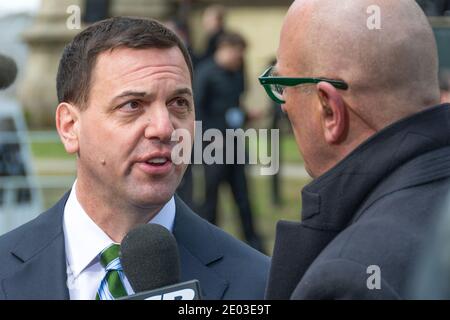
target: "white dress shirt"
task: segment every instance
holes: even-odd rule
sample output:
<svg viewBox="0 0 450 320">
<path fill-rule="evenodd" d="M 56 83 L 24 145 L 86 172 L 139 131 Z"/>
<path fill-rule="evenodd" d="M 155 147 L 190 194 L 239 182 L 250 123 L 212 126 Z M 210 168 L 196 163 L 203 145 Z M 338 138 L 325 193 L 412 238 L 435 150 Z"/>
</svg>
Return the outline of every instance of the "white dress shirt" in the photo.
<svg viewBox="0 0 450 320">
<path fill-rule="evenodd" d="M 89 216 L 84 210 L 78 200 L 76 194 L 76 181 L 75 181 L 64 209 L 63 225 L 65 244 L 67 271 L 67 284 L 71 300 L 94 300 L 100 284 L 106 272 L 100 263 L 100 252 L 114 242 Z M 173 196 L 154 218 L 148 223 L 155 223 L 163 226 L 172 232 L 175 216 L 175 202 Z M 125 288 L 129 294 L 134 293 L 127 279 L 125 279 L 124 284 Z"/>
</svg>

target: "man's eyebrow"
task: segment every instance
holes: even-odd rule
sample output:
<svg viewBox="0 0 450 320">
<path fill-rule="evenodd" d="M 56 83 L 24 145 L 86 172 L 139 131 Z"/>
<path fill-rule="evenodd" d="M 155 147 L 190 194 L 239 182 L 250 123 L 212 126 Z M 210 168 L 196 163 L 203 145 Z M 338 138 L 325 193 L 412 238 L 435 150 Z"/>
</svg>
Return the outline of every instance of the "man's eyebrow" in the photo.
<svg viewBox="0 0 450 320">
<path fill-rule="evenodd" d="M 144 97 L 150 95 L 146 92 L 140 91 L 126 90 L 128 91 L 125 91 L 115 97 L 114 98 L 114 99 L 126 97 L 132 96 L 137 97 Z"/>
<path fill-rule="evenodd" d="M 112 105 L 116 103 L 116 101 L 121 99 L 131 97 L 136 98 L 140 98 L 151 97 L 151 93 L 150 93 L 143 91 L 142 91 L 127 90 L 123 92 L 112 98 L 110 104 Z"/>
<path fill-rule="evenodd" d="M 176 89 L 173 93 L 173 95 L 186 95 L 193 96 L 192 90 L 189 88 L 188 87 L 184 88 Z"/>
<path fill-rule="evenodd" d="M 140 98 L 151 97 L 152 95 L 153 94 L 143 91 L 126 90 L 113 98 L 111 101 L 113 102 L 117 100 L 118 99 L 129 97 L 138 97 Z M 188 95 L 192 97 L 193 95 L 192 91 L 190 88 L 186 87 L 187 88 L 182 88 L 174 90 L 172 94 L 173 95 Z"/>
</svg>

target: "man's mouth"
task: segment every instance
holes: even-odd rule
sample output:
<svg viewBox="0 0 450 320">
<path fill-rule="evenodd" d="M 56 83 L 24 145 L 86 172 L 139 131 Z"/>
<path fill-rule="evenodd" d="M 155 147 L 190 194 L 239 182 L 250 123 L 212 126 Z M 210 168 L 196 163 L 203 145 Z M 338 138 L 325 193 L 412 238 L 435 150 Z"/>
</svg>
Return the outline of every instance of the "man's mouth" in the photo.
<svg viewBox="0 0 450 320">
<path fill-rule="evenodd" d="M 172 170 L 174 166 L 171 160 L 171 153 L 168 151 L 162 152 L 154 152 L 146 156 L 140 158 L 137 162 L 138 167 L 144 172 L 149 175 L 164 175 L 169 174 Z"/>
<path fill-rule="evenodd" d="M 158 158 L 153 158 L 146 161 L 146 163 L 157 166 L 161 166 L 167 163 L 167 162 L 171 160 L 164 157 L 156 157 Z"/>
</svg>

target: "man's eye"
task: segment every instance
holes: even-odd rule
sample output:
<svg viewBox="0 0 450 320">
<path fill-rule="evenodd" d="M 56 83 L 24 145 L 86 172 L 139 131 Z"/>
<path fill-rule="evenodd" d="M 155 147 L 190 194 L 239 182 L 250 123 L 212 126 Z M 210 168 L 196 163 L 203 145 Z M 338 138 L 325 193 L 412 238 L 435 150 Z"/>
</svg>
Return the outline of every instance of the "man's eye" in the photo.
<svg viewBox="0 0 450 320">
<path fill-rule="evenodd" d="M 139 101 L 135 100 L 131 101 L 130 101 L 120 106 L 120 109 L 126 111 L 132 111 L 136 110 L 140 107 L 141 103 Z"/>
<path fill-rule="evenodd" d="M 176 107 L 181 107 L 188 108 L 190 107 L 190 103 L 187 99 L 183 98 L 175 98 L 170 104 L 175 106 Z"/>
</svg>

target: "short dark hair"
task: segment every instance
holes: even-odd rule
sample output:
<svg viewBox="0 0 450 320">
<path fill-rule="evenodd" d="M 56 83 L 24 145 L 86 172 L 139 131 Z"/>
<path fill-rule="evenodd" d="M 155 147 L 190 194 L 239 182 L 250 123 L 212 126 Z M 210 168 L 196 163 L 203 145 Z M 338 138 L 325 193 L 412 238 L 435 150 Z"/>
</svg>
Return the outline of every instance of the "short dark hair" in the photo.
<svg viewBox="0 0 450 320">
<path fill-rule="evenodd" d="M 129 17 L 114 17 L 94 23 L 80 33 L 65 47 L 60 61 L 56 80 L 58 101 L 79 104 L 82 109 L 87 102 L 89 97 L 91 75 L 97 58 L 100 53 L 120 47 L 133 48 L 137 49 L 154 48 L 168 49 L 174 47 L 178 47 L 182 53 L 189 69 L 192 81 L 193 73 L 193 69 L 192 62 L 186 47 L 177 35 L 156 20 L 143 18 Z"/>
<path fill-rule="evenodd" d="M 237 33 L 233 32 L 226 32 L 219 36 L 219 37 L 217 41 L 217 47 L 226 46 L 239 47 L 246 48 L 247 44 L 244 38 L 244 37 Z"/>
</svg>

